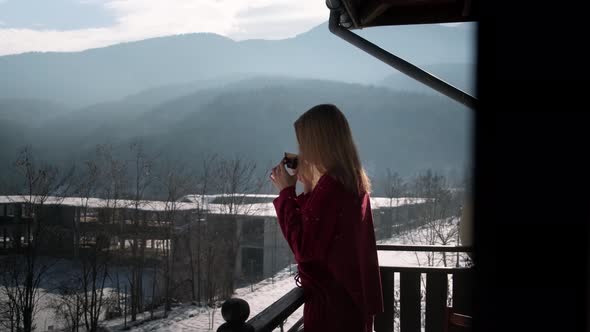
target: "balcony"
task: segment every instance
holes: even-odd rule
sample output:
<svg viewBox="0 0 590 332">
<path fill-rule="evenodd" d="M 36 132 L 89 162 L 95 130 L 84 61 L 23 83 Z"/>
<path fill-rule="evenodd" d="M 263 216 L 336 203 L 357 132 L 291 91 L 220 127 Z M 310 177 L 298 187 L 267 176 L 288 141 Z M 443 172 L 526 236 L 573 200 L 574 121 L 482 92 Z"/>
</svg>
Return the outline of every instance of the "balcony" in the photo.
<svg viewBox="0 0 590 332">
<path fill-rule="evenodd" d="M 473 278 L 472 267 L 396 266 L 380 265 L 384 307 L 385 311 L 375 316 L 374 331 L 379 332 L 421 332 L 423 327 L 425 332 L 439 332 L 470 331 L 472 311 L 472 286 Z M 303 288 L 296 287 L 257 315 L 248 320 L 249 306 L 246 301 L 235 298 L 227 300 L 222 307 L 222 314 L 226 322 L 218 328 L 217 332 L 270 332 L 278 328 L 284 332 L 283 322 L 304 303 Z M 419 246 L 397 245 L 377 245 L 378 251 L 405 252 L 470 253 L 472 248 L 461 246 Z M 288 332 L 304 331 L 303 317 L 289 328 Z M 399 298 L 396 297 L 396 282 L 399 287 Z"/>
</svg>

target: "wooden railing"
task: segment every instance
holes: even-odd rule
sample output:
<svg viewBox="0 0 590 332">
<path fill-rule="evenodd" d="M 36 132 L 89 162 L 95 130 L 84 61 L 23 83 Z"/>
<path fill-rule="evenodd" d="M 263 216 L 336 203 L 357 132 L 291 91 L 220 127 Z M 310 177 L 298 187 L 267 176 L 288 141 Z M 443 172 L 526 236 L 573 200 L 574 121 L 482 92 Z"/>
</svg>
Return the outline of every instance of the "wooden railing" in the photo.
<svg viewBox="0 0 590 332">
<path fill-rule="evenodd" d="M 287 318 L 302 305 L 304 301 L 302 288 L 296 287 L 250 320 L 245 322 L 249 315 L 249 306 L 245 300 L 234 298 L 225 301 L 222 307 L 222 316 L 226 322 L 218 328 L 217 332 L 269 332 L 282 325 L 286 318 Z"/>
<path fill-rule="evenodd" d="M 424 273 L 426 279 L 425 296 L 425 319 L 424 326 L 426 332 L 445 332 L 449 326 L 449 315 L 471 317 L 472 313 L 471 295 L 472 283 L 472 269 L 468 267 L 393 266 L 380 266 L 384 308 L 384 312 L 375 316 L 374 327 L 375 332 L 394 332 L 395 315 L 399 314 L 400 332 L 420 332 L 422 325 L 422 307 L 421 278 Z M 288 293 L 251 319 L 246 321 L 249 315 L 249 307 L 246 301 L 239 299 L 229 299 L 222 305 L 222 316 L 227 322 L 218 328 L 217 332 L 269 332 L 279 327 L 283 332 L 282 323 L 303 304 L 303 290 L 297 286 Z M 470 247 L 450 246 L 417 246 L 395 245 L 378 245 L 377 250 L 382 251 L 431 252 L 464 253 L 472 251 Z M 399 285 L 400 293 L 398 306 L 395 305 L 395 274 L 399 274 Z M 447 306 L 448 294 L 449 276 L 452 276 L 452 307 Z M 301 318 L 288 332 L 297 332 L 303 322 Z"/>
</svg>

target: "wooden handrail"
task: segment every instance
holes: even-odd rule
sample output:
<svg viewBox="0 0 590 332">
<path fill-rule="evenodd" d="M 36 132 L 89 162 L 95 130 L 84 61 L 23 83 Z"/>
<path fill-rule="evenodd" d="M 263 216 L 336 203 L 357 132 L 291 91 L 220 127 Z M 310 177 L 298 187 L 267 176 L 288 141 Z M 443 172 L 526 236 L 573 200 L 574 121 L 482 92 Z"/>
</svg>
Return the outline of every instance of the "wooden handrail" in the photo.
<svg viewBox="0 0 590 332">
<path fill-rule="evenodd" d="M 405 272 L 428 273 L 438 273 L 451 274 L 466 273 L 471 271 L 471 267 L 443 267 L 421 266 L 380 266 L 380 270 L 383 272 L 387 271 L 388 272 Z"/>
<path fill-rule="evenodd" d="M 226 310 L 222 309 L 222 316 L 227 322 L 220 326 L 217 332 L 271 332 L 278 326 L 303 304 L 304 300 L 303 293 L 303 288 L 296 287 L 258 314 L 246 322 L 244 322 L 249 314 L 249 307 L 246 301 L 240 299 L 234 298 L 227 300 L 223 305 Z"/>
<path fill-rule="evenodd" d="M 254 327 L 255 332 L 271 332 L 278 326 L 304 303 L 303 289 L 299 287 L 295 287 L 289 292 L 250 320 L 247 323 Z"/>
<path fill-rule="evenodd" d="M 472 252 L 473 250 L 471 246 L 453 246 L 431 245 L 377 245 L 377 251 L 408 251 L 437 252 Z"/>
</svg>

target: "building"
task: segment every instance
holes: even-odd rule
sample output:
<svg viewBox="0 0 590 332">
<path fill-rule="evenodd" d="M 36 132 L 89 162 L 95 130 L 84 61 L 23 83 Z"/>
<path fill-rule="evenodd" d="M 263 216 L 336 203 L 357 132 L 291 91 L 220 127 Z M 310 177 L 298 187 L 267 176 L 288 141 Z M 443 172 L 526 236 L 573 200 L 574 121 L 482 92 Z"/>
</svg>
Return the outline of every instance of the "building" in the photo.
<svg viewBox="0 0 590 332">
<path fill-rule="evenodd" d="M 224 271 L 233 270 L 233 280 L 239 284 L 254 282 L 271 276 L 294 261 L 293 255 L 281 232 L 272 202 L 277 195 L 229 194 L 215 195 L 188 195 L 175 202 L 157 201 L 109 200 L 100 198 L 20 196 L 0 196 L 0 252 L 6 253 L 24 248 L 36 232 L 38 223 L 42 224 L 44 235 L 49 234 L 43 253 L 63 257 L 76 257 L 83 251 L 101 243 L 124 261 L 129 255 L 133 245 L 142 250 L 147 258 L 158 260 L 166 250 L 170 250 L 174 264 L 179 267 L 178 280 L 190 280 L 185 267 L 199 258 L 199 268 L 204 269 L 207 262 L 207 254 L 225 256 L 223 260 L 216 256 L 214 264 L 228 264 Z M 426 200 L 414 198 L 397 198 L 371 197 L 371 203 L 377 240 L 393 237 L 396 227 L 410 224 L 416 216 L 416 209 Z"/>
</svg>

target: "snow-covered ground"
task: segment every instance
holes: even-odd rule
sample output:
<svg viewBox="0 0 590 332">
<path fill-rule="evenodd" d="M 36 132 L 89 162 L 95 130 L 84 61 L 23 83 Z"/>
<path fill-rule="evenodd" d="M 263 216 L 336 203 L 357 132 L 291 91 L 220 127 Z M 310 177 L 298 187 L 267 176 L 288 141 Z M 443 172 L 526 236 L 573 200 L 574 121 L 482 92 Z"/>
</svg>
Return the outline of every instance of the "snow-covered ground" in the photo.
<svg viewBox="0 0 590 332">
<path fill-rule="evenodd" d="M 458 218 L 450 218 L 446 220 L 437 220 L 433 224 L 419 227 L 408 232 L 400 234 L 389 239 L 378 240 L 376 244 L 389 245 L 440 245 L 455 246 L 458 242 Z M 457 260 L 457 255 L 452 253 L 443 254 L 438 252 L 433 253 L 429 252 L 413 252 L 391 251 L 378 251 L 378 258 L 381 266 L 444 266 L 455 267 Z M 463 266 L 464 262 L 467 258 L 467 254 L 459 254 L 459 265 Z"/>
<path fill-rule="evenodd" d="M 34 319 L 33 323 L 36 327 L 35 331 L 51 331 L 59 330 L 64 328 L 64 322 L 56 317 L 54 306 L 60 297 L 59 293 L 62 286 L 73 287 L 76 283 L 75 278 L 80 277 L 81 272 L 80 267 L 70 260 L 62 259 L 56 259 L 48 257 L 40 257 L 38 262 L 39 266 L 44 265 L 49 267 L 40 285 L 36 302 Z M 111 278 L 105 280 L 104 297 L 106 298 L 112 293 L 116 292 L 114 283 L 117 273 L 122 283 L 130 278 L 128 268 L 111 266 L 110 271 Z M 151 274 L 147 273 L 144 277 L 144 291 L 149 297 L 151 290 Z M 0 284 L 0 309 L 5 309 L 1 307 L 8 297 L 4 286 Z M 4 331 L 2 325 L 0 325 L 0 332 Z"/>
<path fill-rule="evenodd" d="M 161 319 L 149 320 L 150 314 L 144 313 L 138 317 L 139 324 L 133 326 L 130 331 L 167 331 L 171 332 L 192 331 L 216 331 L 219 326 L 224 323 L 220 308 L 215 309 L 198 307 L 190 304 L 180 304 L 171 311 L 166 319 Z M 297 266 L 293 265 L 278 272 L 274 277 L 274 281 L 270 278 L 264 280 L 254 285 L 253 292 L 250 286 L 236 289 L 234 297 L 243 299 L 249 303 L 250 307 L 250 318 L 254 316 L 279 299 L 295 287 L 294 274 Z M 124 327 L 124 323 L 123 319 L 120 318 L 105 322 L 104 327 L 109 331 L 121 331 Z M 284 326 L 286 330 L 299 319 L 303 314 L 303 306 L 289 317 Z M 160 317 L 163 313 L 161 309 L 154 313 Z"/>
</svg>

